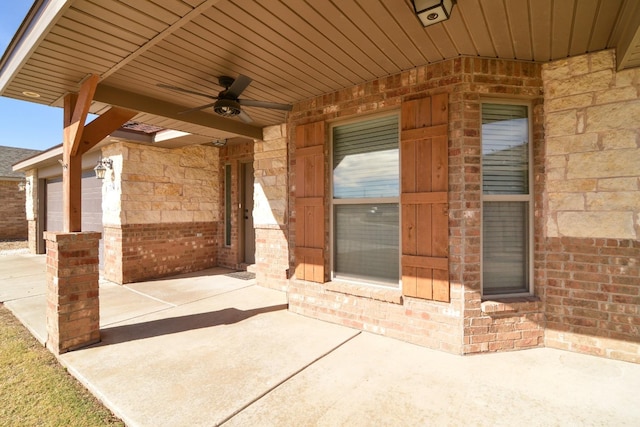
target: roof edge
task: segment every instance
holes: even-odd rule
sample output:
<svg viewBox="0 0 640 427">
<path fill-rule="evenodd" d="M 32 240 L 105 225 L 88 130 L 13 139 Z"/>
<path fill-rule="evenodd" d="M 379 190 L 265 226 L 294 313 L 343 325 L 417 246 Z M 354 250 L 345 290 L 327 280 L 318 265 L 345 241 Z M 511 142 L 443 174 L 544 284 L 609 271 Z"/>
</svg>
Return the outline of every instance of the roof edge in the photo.
<svg viewBox="0 0 640 427">
<path fill-rule="evenodd" d="M 3 95 L 5 90 L 42 40 L 48 33 L 66 9 L 72 4 L 73 0 L 36 0 L 11 41 L 0 62 L 0 95 Z"/>
<path fill-rule="evenodd" d="M 12 165 L 12 168 L 14 172 L 20 171 L 24 172 L 30 169 L 36 168 L 40 164 L 48 160 L 56 158 L 63 155 L 63 145 L 61 144 L 45 151 L 37 154 Z"/>
</svg>

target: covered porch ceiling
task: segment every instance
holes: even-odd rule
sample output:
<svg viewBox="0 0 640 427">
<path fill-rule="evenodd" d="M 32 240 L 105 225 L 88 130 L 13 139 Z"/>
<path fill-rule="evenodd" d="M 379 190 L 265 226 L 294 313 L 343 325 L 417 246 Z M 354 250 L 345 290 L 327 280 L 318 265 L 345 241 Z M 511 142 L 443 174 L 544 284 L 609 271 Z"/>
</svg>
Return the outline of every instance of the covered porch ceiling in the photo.
<svg viewBox="0 0 640 427">
<path fill-rule="evenodd" d="M 0 95 L 60 107 L 66 93 L 75 92 L 88 75 L 98 74 L 99 82 L 90 111 L 100 115 L 112 105 L 139 111 L 134 121 L 198 135 L 194 141 L 240 137 L 261 138 L 262 127 L 286 122 L 286 111 L 249 107 L 242 107 L 253 119 L 253 124 L 219 116 L 210 109 L 183 114 L 179 112 L 212 102 L 209 98 L 157 87 L 161 83 L 216 96 L 222 89 L 216 77 L 246 75 L 254 79 L 240 98 L 290 104 L 430 63 L 464 55 L 543 62 L 615 47 L 619 69 L 640 66 L 640 1 L 631 0 L 457 0 L 449 20 L 424 28 L 414 13 L 411 0 L 37 0 L 0 63 Z"/>
</svg>

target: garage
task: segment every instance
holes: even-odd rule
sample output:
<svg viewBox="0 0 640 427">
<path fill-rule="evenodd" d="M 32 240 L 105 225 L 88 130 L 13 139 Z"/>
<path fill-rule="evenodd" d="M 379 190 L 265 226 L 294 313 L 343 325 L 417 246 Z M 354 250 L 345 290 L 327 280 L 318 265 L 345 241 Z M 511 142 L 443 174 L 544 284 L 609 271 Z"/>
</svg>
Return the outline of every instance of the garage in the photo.
<svg viewBox="0 0 640 427">
<path fill-rule="evenodd" d="M 82 212 L 82 219 L 81 226 L 83 231 L 90 231 L 103 232 L 102 217 L 102 181 L 96 179 L 94 171 L 90 170 L 83 173 L 82 178 L 82 202 L 81 206 Z M 63 194 L 62 177 L 50 178 L 46 180 L 46 215 L 45 230 L 50 231 L 59 231 L 63 229 Z M 104 250 L 103 239 L 100 239 L 99 246 L 99 261 L 101 271 L 104 267 Z"/>
</svg>

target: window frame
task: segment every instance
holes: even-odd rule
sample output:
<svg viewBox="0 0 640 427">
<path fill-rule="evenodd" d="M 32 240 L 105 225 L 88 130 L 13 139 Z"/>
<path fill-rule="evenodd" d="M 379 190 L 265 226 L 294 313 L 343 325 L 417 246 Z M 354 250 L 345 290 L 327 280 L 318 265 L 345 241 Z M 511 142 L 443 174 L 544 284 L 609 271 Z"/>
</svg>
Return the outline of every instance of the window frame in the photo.
<svg viewBox="0 0 640 427">
<path fill-rule="evenodd" d="M 342 282 L 379 288 L 389 290 L 402 290 L 402 212 L 401 199 L 402 165 L 401 158 L 402 154 L 401 145 L 401 113 L 399 109 L 382 113 L 368 115 L 330 123 L 328 127 L 329 138 L 328 169 L 329 176 L 328 185 L 329 217 L 329 257 L 330 281 Z M 334 173 L 334 128 L 347 125 L 378 119 L 387 117 L 395 117 L 398 125 L 398 193 L 397 197 L 367 198 L 334 198 L 334 187 L 333 183 Z M 336 251 L 335 246 L 335 205 L 362 205 L 377 204 L 397 204 L 399 213 L 398 222 L 398 254 L 397 258 L 398 266 L 398 278 L 397 282 L 374 281 L 369 278 L 360 278 L 356 276 L 344 275 L 336 275 L 335 266 Z"/>
<path fill-rule="evenodd" d="M 480 139 L 480 199 L 481 203 L 480 216 L 480 283 L 482 300 L 490 299 L 529 296 L 534 295 L 534 207 L 535 199 L 534 194 L 535 186 L 534 180 L 533 119 L 532 115 L 533 109 L 531 100 L 522 99 L 482 98 L 480 102 L 480 127 L 479 131 Z M 528 156 L 528 194 L 484 194 L 483 165 L 483 147 L 482 120 L 483 108 L 484 104 L 497 104 L 525 106 L 527 110 Z M 528 230 L 526 231 L 527 251 L 526 274 L 528 285 L 526 291 L 485 294 L 484 271 L 484 202 L 519 202 L 528 203 L 527 216 L 527 224 Z"/>
<path fill-rule="evenodd" d="M 225 163 L 223 168 L 224 174 L 224 247 L 232 247 L 233 245 L 232 237 L 233 233 L 233 224 L 232 220 L 233 214 L 233 166 L 229 163 Z"/>
</svg>

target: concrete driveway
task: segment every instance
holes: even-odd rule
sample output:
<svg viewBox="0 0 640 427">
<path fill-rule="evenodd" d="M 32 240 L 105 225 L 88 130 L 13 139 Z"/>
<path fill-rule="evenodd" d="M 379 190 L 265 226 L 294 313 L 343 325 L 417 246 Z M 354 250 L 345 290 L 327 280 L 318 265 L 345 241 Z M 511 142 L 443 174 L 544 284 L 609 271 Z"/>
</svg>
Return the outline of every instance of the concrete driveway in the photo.
<svg viewBox="0 0 640 427">
<path fill-rule="evenodd" d="M 333 426 L 408 425 L 513 426 L 640 425 L 640 365 L 549 349 L 540 349 L 467 357 L 448 354 L 288 313 L 286 294 L 256 286 L 255 281 L 231 277 L 228 270 L 218 268 L 188 275 L 124 286 L 106 282 L 100 284 L 102 343 L 62 355 L 58 360 L 129 426 Z M 43 343 L 45 339 L 45 256 L 26 255 L 0 256 L 0 299 Z"/>
</svg>

